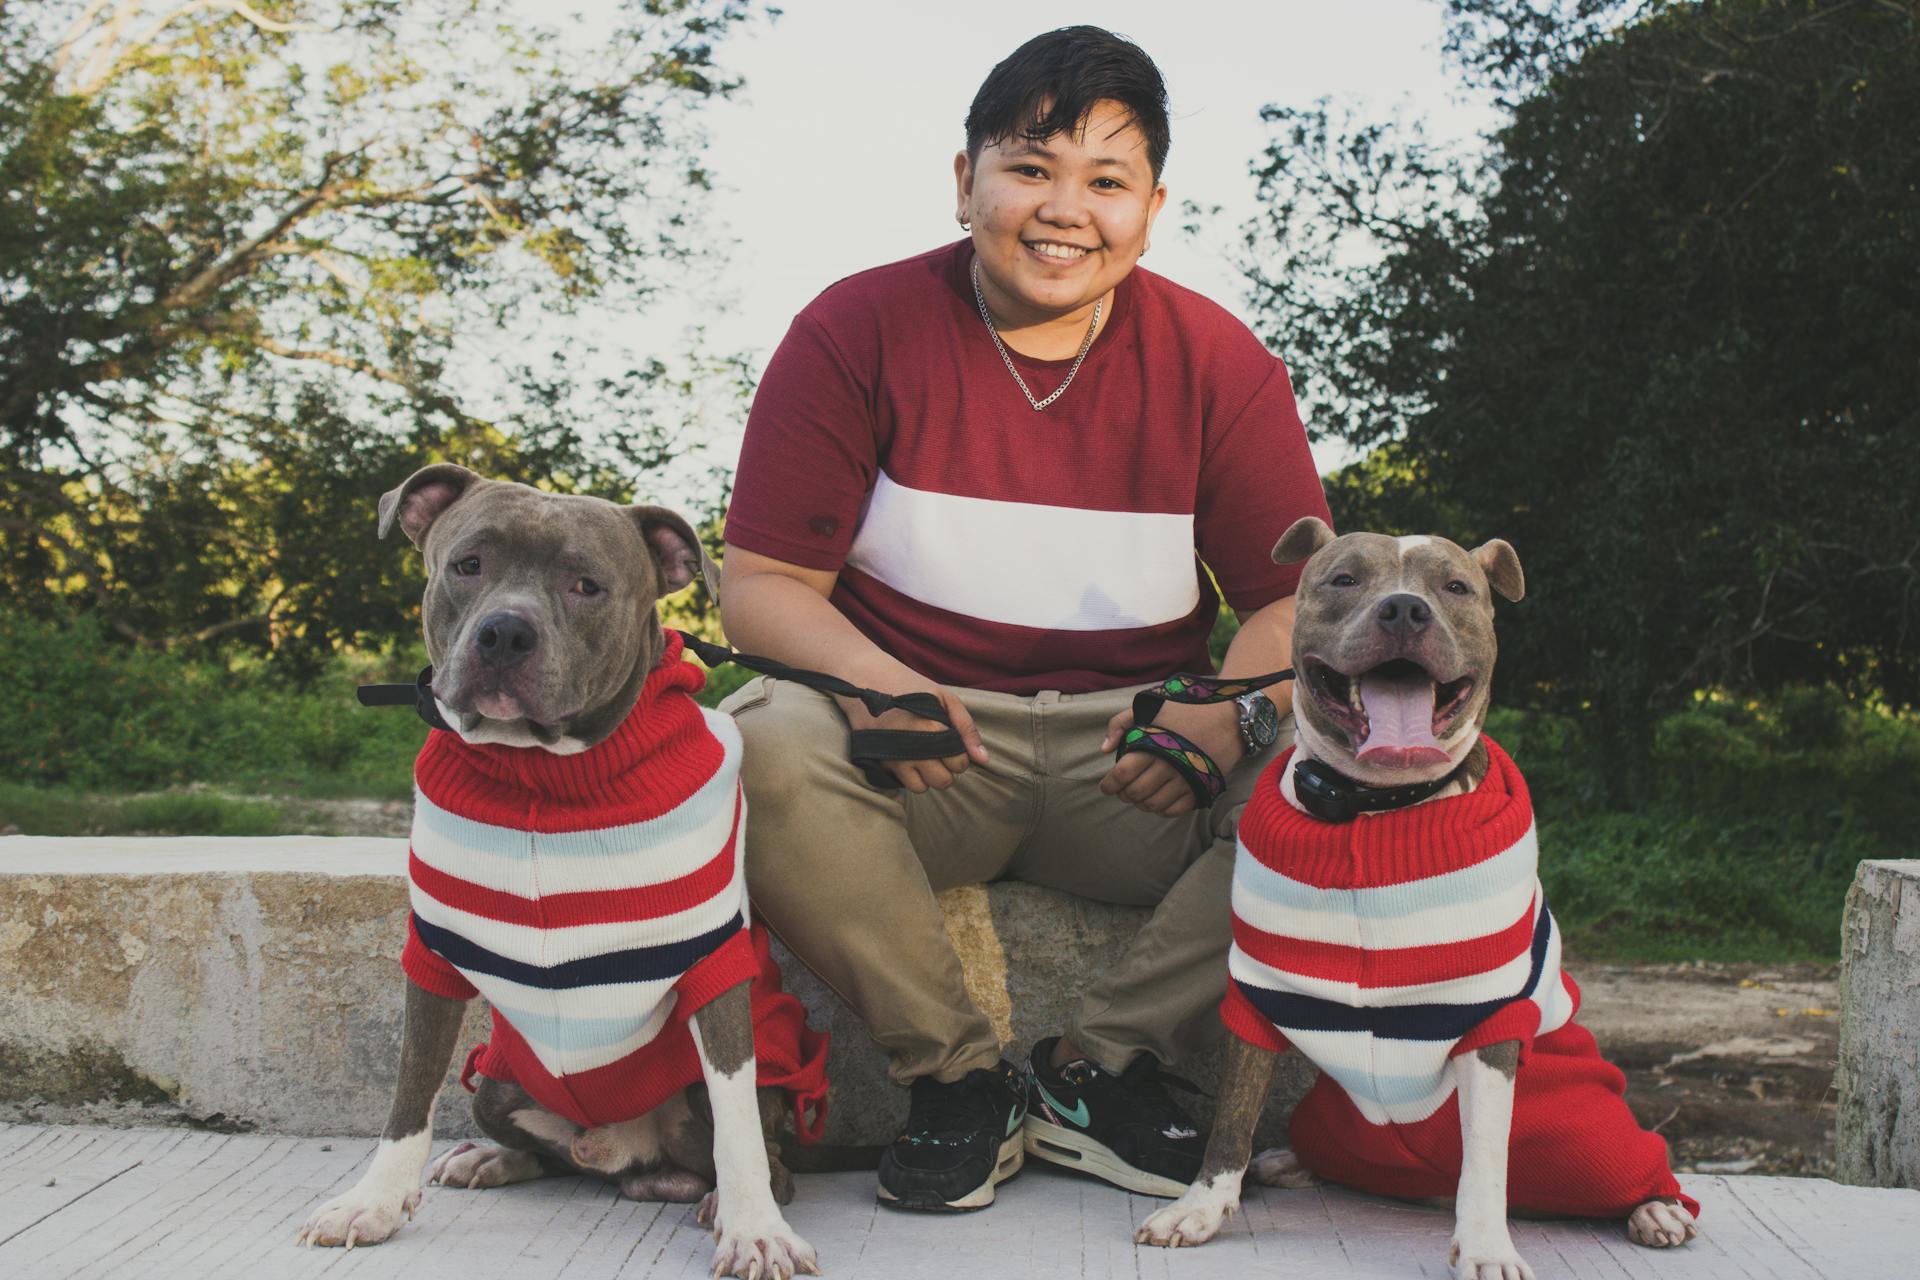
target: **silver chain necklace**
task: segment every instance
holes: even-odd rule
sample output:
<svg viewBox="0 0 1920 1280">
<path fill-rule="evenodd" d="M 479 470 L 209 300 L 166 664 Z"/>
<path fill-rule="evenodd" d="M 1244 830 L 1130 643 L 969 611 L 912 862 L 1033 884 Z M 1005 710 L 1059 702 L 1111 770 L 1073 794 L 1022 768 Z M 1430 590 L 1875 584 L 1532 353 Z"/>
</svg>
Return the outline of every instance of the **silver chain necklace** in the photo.
<svg viewBox="0 0 1920 1280">
<path fill-rule="evenodd" d="M 979 312 L 1007 369 L 1034 410 L 1044 410 L 1064 393 L 1070 385 L 1089 351 L 1099 326 L 1104 299 L 1096 300 L 1092 318 L 1086 335 L 1064 381 L 1050 394 L 1043 399 L 1036 399 L 1015 366 L 1008 350 L 997 331 L 985 302 L 979 275 L 979 260 L 976 255 L 970 266 L 970 275 Z"/>
</svg>

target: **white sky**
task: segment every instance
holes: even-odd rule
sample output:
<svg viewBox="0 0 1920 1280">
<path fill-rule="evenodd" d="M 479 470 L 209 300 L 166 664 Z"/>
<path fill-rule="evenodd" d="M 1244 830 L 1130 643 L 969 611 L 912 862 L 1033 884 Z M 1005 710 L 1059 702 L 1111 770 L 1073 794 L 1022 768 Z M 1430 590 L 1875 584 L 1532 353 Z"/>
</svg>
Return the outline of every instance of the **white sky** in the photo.
<svg viewBox="0 0 1920 1280">
<path fill-rule="evenodd" d="M 704 323 L 710 350 L 752 352 L 756 370 L 763 367 L 796 312 L 825 287 L 850 273 L 913 255 L 956 237 L 951 158 L 962 147 L 965 111 L 986 72 L 1027 38 L 1059 26 L 1089 21 L 1131 37 L 1156 60 L 1169 86 L 1173 143 L 1165 175 L 1171 196 L 1145 265 L 1247 316 L 1238 280 L 1224 262 L 1226 243 L 1199 243 L 1178 231 L 1181 200 L 1226 207 L 1215 238 L 1233 236 L 1254 207 L 1250 165 L 1267 142 L 1258 111 L 1267 102 L 1302 106 L 1328 94 L 1353 101 L 1372 116 L 1400 108 L 1423 117 L 1434 139 L 1472 136 L 1494 122 L 1483 101 L 1465 99 L 1441 55 L 1442 5 L 1438 0 L 1269 0 L 1049 3 L 1038 0 L 968 0 L 963 4 L 865 0 L 788 0 L 784 15 L 722 42 L 718 60 L 747 81 L 737 99 L 707 108 L 715 236 L 736 238 L 721 278 L 658 301 L 631 335 L 643 350 L 652 342 L 678 352 L 687 327 Z M 738 426 L 713 446 L 728 461 L 738 454 Z M 1316 451 L 1323 471 L 1347 459 L 1337 445 Z"/>
</svg>

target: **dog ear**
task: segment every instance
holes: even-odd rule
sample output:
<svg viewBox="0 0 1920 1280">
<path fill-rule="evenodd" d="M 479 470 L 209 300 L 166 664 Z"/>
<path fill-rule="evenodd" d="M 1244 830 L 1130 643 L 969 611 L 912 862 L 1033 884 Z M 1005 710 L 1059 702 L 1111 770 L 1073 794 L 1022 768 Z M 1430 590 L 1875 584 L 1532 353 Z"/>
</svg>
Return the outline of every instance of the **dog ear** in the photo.
<svg viewBox="0 0 1920 1280">
<path fill-rule="evenodd" d="M 1474 549 L 1470 554 L 1486 575 L 1492 588 L 1509 601 L 1519 602 L 1525 595 L 1525 581 L 1518 556 L 1510 544 L 1500 539 L 1493 539 Z"/>
<path fill-rule="evenodd" d="M 397 521 L 408 538 L 417 547 L 422 545 L 428 528 L 449 507 L 468 492 L 481 477 L 465 467 L 446 463 L 430 465 L 417 471 L 399 486 L 382 495 L 378 503 L 378 536 L 385 538 Z"/>
<path fill-rule="evenodd" d="M 719 601 L 719 571 L 688 522 L 677 513 L 664 507 L 636 505 L 628 509 L 647 543 L 663 582 L 661 595 L 671 594 L 690 584 L 696 571 L 700 574 L 712 599 Z"/>
<path fill-rule="evenodd" d="M 1299 518 L 1289 527 L 1274 546 L 1271 555 L 1272 560 L 1279 564 L 1290 564 L 1305 561 L 1321 548 L 1334 539 L 1334 533 L 1327 523 L 1313 516 Z"/>
</svg>

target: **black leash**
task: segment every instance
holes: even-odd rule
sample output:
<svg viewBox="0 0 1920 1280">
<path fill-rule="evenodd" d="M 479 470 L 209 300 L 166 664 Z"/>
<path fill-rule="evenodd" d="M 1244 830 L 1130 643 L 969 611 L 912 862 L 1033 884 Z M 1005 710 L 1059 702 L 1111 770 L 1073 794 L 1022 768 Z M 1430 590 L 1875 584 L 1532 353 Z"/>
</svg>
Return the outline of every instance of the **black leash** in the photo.
<svg viewBox="0 0 1920 1280">
<path fill-rule="evenodd" d="M 849 736 L 849 757 L 872 785 L 886 790 L 902 784 L 883 767 L 884 763 L 947 758 L 965 753 L 965 745 L 939 696 L 925 691 L 895 696 L 855 685 L 827 674 L 792 667 L 772 659 L 743 654 L 679 631 L 685 645 L 709 667 L 716 667 L 729 662 L 769 677 L 788 680 L 827 694 L 857 699 L 875 718 L 889 710 L 902 710 L 944 726 L 938 730 L 853 729 Z"/>
<path fill-rule="evenodd" d="M 889 762 L 936 759 L 963 754 L 966 747 L 939 697 L 927 692 L 892 695 L 858 686 L 827 674 L 795 668 L 772 659 L 743 654 L 677 630 L 686 647 L 710 668 L 731 663 L 774 678 L 785 679 L 827 694 L 855 698 L 876 718 L 888 710 L 902 710 L 944 726 L 937 730 L 854 730 L 849 735 L 849 756 L 871 784 L 882 789 L 899 787 L 899 781 L 882 766 Z M 433 668 L 428 664 L 412 684 L 370 684 L 357 687 L 357 700 L 364 706 L 412 706 L 423 721 L 436 730 L 456 732 L 439 711 L 431 687 Z"/>
</svg>

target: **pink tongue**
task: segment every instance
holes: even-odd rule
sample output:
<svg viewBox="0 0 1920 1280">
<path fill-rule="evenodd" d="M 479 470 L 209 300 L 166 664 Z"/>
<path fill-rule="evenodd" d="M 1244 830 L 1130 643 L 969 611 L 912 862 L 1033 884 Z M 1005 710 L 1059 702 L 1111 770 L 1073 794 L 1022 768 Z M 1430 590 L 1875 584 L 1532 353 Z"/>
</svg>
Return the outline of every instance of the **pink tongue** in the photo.
<svg viewBox="0 0 1920 1280">
<path fill-rule="evenodd" d="M 1360 762 L 1387 767 L 1411 767 L 1441 762 L 1447 758 L 1431 731 L 1435 705 L 1435 685 L 1422 674 L 1411 672 L 1393 677 L 1371 672 L 1360 677 L 1360 696 L 1369 722 L 1369 733 L 1356 757 Z"/>
</svg>

